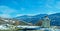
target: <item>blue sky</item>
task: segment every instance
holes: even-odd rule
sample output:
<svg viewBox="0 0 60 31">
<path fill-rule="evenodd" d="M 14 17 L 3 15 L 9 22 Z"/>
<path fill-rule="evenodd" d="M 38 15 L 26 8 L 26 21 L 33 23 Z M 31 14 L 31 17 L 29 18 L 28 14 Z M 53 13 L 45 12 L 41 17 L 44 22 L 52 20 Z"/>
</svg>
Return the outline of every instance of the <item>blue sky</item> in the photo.
<svg viewBox="0 0 60 31">
<path fill-rule="evenodd" d="M 0 0 L 0 16 L 3 17 L 14 17 L 24 15 L 30 15 L 43 14 L 48 14 L 59 13 L 60 11 L 60 0 Z"/>
</svg>

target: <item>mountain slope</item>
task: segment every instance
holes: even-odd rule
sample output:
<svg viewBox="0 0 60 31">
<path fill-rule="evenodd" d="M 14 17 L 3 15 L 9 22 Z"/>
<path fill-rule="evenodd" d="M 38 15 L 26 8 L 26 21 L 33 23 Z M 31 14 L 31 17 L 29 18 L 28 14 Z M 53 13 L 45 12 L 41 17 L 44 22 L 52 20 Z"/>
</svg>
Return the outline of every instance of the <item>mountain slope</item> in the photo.
<svg viewBox="0 0 60 31">
<path fill-rule="evenodd" d="M 50 20 L 50 25 L 55 26 L 60 26 L 60 13 L 58 13 L 49 15 L 48 16 Z M 42 21 L 38 21 L 36 24 L 40 25 L 41 23 L 40 22 Z M 43 16 L 42 20 L 44 18 Z"/>
<path fill-rule="evenodd" d="M 36 23 L 42 19 L 45 17 L 43 16 L 47 16 L 47 14 L 37 14 L 39 15 L 31 16 L 25 15 L 14 18 L 20 20 L 21 20 L 26 22 L 35 24 Z M 56 13 L 54 14 L 48 15 L 48 18 L 49 17 L 51 21 L 51 25 L 53 25 L 58 26 L 56 25 L 60 26 L 60 13 Z"/>
<path fill-rule="evenodd" d="M 38 14 L 40 15 L 30 16 L 25 15 L 14 18 L 16 19 L 23 20 L 23 21 L 35 24 L 37 22 L 42 18 L 48 14 Z"/>
<path fill-rule="evenodd" d="M 57 14 L 53 14 L 49 15 L 49 17 L 51 20 L 51 25 L 56 25 L 60 26 L 60 13 L 55 13 Z"/>
</svg>

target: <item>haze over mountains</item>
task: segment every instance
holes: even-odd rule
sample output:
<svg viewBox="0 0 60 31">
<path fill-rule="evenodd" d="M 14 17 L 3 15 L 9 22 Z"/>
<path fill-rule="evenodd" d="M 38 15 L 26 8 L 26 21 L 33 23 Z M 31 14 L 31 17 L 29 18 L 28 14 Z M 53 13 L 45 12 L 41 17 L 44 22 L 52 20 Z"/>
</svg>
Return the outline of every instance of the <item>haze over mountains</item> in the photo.
<svg viewBox="0 0 60 31">
<path fill-rule="evenodd" d="M 23 20 L 23 21 L 35 24 L 36 23 L 42 19 L 45 18 L 43 17 L 48 15 L 48 17 L 49 17 L 51 21 L 51 25 L 56 25 L 60 26 L 60 13 L 56 13 L 54 14 L 49 14 L 51 15 L 45 14 L 39 14 L 34 16 L 30 16 L 26 15 L 16 17 L 15 19 Z"/>
<path fill-rule="evenodd" d="M 9 19 L 11 18 L 2 18 L 1 16 L 0 20 L 4 19 L 8 21 L 10 20 L 14 21 L 12 20 L 21 21 L 26 23 L 30 23 L 35 24 L 40 21 L 40 20 L 44 18 L 44 16 L 48 16 L 50 20 L 51 23 L 50 24 L 54 26 L 55 25 L 56 26 L 60 26 L 60 13 L 57 13 L 53 14 L 49 14 L 51 15 L 44 14 L 40 14 L 33 16 L 24 15 L 22 16 L 18 16 L 14 18 Z M 4 21 L 5 20 L 1 21 L 3 24 Z M 21 22 L 21 24 L 22 24 L 22 23 Z"/>
<path fill-rule="evenodd" d="M 52 25 L 56 25 L 60 26 L 60 13 L 55 13 L 57 14 L 53 14 L 49 15 L 50 20 L 51 18 L 51 23 Z"/>
</svg>

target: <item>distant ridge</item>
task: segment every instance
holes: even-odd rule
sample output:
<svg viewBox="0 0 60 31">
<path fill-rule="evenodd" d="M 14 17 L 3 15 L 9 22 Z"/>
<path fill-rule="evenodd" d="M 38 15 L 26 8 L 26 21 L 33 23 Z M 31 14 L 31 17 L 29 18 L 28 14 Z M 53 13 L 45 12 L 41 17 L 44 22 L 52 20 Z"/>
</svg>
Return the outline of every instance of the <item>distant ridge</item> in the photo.
<svg viewBox="0 0 60 31">
<path fill-rule="evenodd" d="M 51 25 L 53 25 L 60 26 L 60 13 L 57 13 L 49 15 L 49 17 L 51 20 Z"/>
<path fill-rule="evenodd" d="M 28 22 L 35 23 L 42 18 L 48 14 L 37 14 L 39 15 L 31 16 L 25 15 L 14 18 L 17 19 L 22 20 Z"/>
<path fill-rule="evenodd" d="M 56 25 L 60 26 L 60 13 L 56 13 L 54 14 L 49 14 L 51 15 L 46 14 L 40 14 L 33 16 L 31 16 L 26 15 L 20 16 L 15 18 L 17 19 L 21 20 L 20 19 L 26 22 L 33 23 L 34 24 L 43 18 L 45 17 L 43 16 L 47 16 L 48 15 L 48 16 L 51 20 L 51 25 Z"/>
<path fill-rule="evenodd" d="M 0 17 L 0 21 L 2 19 L 8 20 L 12 20 L 21 21 L 22 22 L 35 24 L 39 21 L 45 17 L 43 16 L 48 16 L 49 17 L 51 21 L 51 25 L 56 26 L 60 26 L 60 13 L 57 13 L 49 15 L 45 14 L 39 14 L 34 16 L 30 16 L 26 15 L 20 16 L 13 18 L 4 18 Z M 4 23 L 4 20 L 3 21 Z M 6 22 L 5 21 L 5 23 L 6 23 Z"/>
</svg>

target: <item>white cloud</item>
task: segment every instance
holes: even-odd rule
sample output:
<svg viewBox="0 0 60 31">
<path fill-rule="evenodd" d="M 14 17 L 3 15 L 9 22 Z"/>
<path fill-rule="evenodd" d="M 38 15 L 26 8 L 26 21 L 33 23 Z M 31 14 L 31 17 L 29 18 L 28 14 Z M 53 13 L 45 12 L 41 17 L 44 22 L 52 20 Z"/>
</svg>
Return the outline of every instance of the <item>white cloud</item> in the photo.
<svg viewBox="0 0 60 31">
<path fill-rule="evenodd" d="M 12 13 L 17 11 L 6 6 L 0 6 L 0 12 L 4 12 L 2 13 L 7 14 Z"/>
<path fill-rule="evenodd" d="M 26 16 L 34 16 L 39 14 L 40 13 L 36 14 L 17 14 L 16 18 L 18 16 L 28 15 Z"/>
<path fill-rule="evenodd" d="M 46 7 L 50 8 L 54 8 L 53 7 L 47 4 L 46 3 Z"/>
<path fill-rule="evenodd" d="M 38 14 L 36 14 L 26 14 L 29 16 L 34 16 Z"/>
<path fill-rule="evenodd" d="M 53 8 L 60 9 L 60 1 L 52 0 L 48 0 L 46 6 L 50 8 Z"/>
<path fill-rule="evenodd" d="M 57 1 L 55 7 L 55 8 L 60 9 L 60 1 Z"/>
<path fill-rule="evenodd" d="M 1 17 L 4 18 L 11 18 L 11 16 L 7 14 L 0 14 Z"/>
<path fill-rule="evenodd" d="M 25 14 L 17 14 L 16 17 L 19 16 L 23 16 Z"/>
<path fill-rule="evenodd" d="M 0 12 L 2 12 L 2 14 L 0 14 L 1 17 L 7 17 L 5 18 L 14 17 L 11 15 L 10 14 L 14 13 L 18 13 L 17 10 L 12 9 L 6 6 L 0 6 Z"/>
<path fill-rule="evenodd" d="M 48 15 L 53 14 L 58 12 L 49 12 L 47 13 Z"/>
<path fill-rule="evenodd" d="M 38 15 L 36 14 L 19 14 L 17 13 L 21 13 L 17 11 L 19 10 L 12 9 L 7 6 L 0 6 L 0 12 L 2 12 L 2 14 L 0 14 L 1 17 L 7 17 L 5 18 L 14 17 L 25 15 L 31 16 Z M 26 10 L 24 9 L 26 8 L 21 8 L 22 11 Z M 17 14 L 16 15 L 12 16 L 11 14 L 13 13 L 13 14 Z"/>
<path fill-rule="evenodd" d="M 26 8 L 21 8 L 22 11 L 26 10 L 24 9 Z"/>
<path fill-rule="evenodd" d="M 11 1 L 14 3 L 12 4 L 19 5 L 18 2 L 14 1 Z"/>
</svg>

